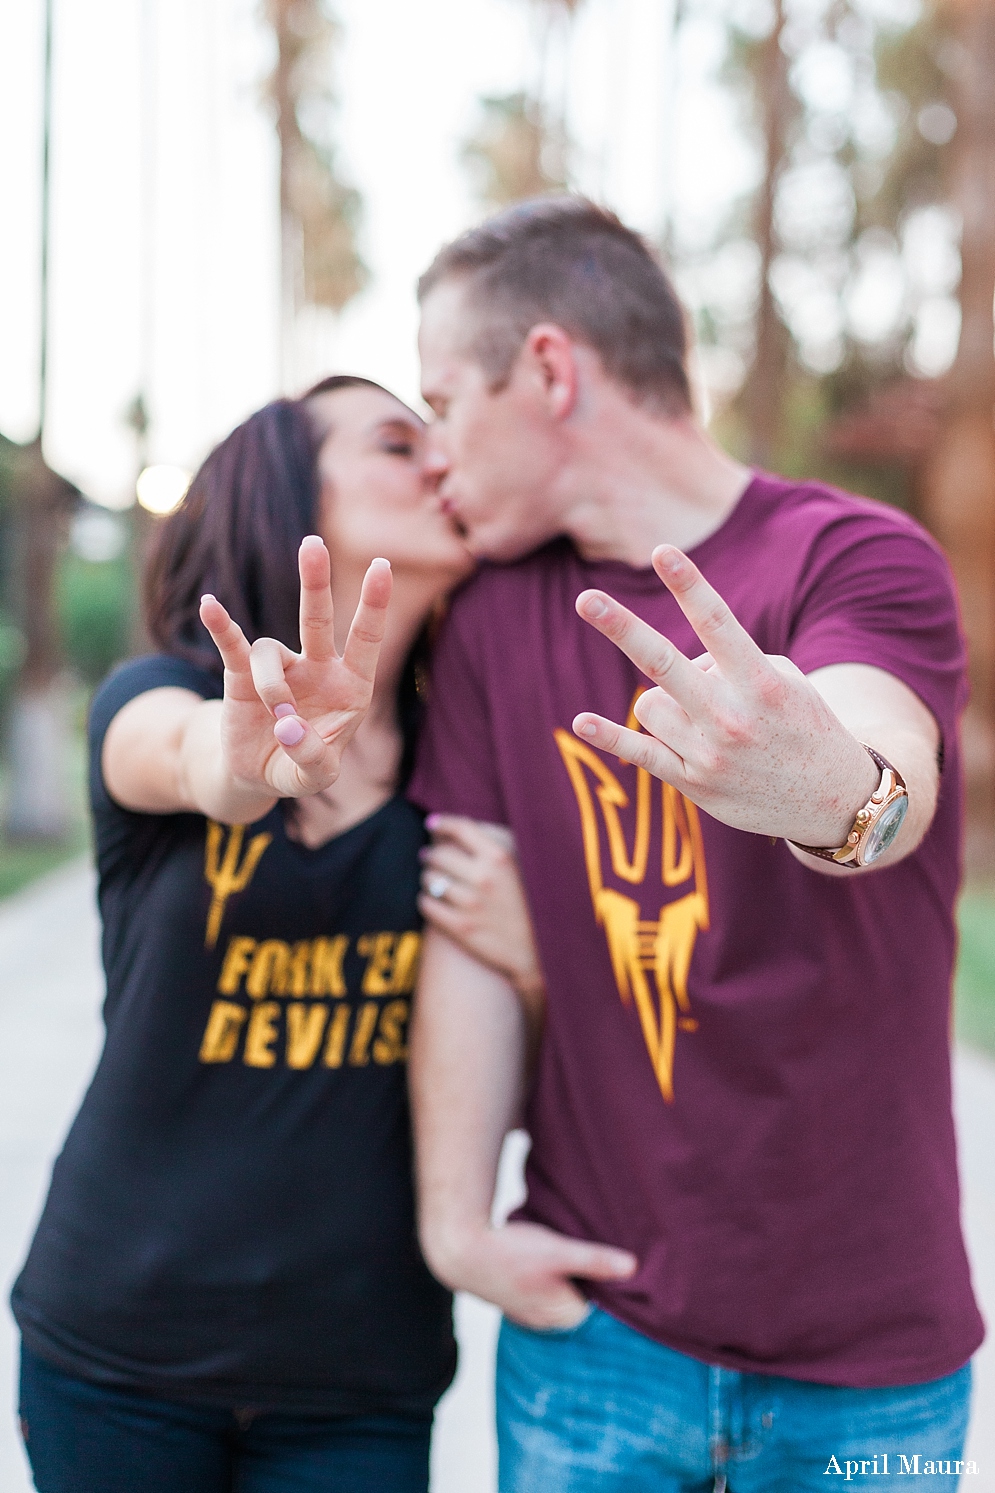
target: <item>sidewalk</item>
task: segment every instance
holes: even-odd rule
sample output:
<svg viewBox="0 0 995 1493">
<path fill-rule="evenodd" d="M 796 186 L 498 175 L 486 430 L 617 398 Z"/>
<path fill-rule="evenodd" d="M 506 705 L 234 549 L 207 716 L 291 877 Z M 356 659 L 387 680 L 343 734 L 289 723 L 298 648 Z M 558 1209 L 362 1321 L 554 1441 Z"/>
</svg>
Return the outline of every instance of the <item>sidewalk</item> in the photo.
<svg viewBox="0 0 995 1493">
<path fill-rule="evenodd" d="M 91 872 L 77 862 L 0 906 L 0 1199 L 0 1280 L 5 1296 L 23 1255 L 47 1186 L 49 1166 L 82 1095 L 99 1050 L 101 986 Z M 462 1363 L 457 1381 L 440 1406 L 433 1455 L 433 1493 L 494 1493 L 491 1368 L 497 1327 L 495 1311 L 470 1297 L 456 1303 Z M 973 1053 L 958 1054 L 956 1074 L 965 1219 L 978 1293 L 988 1320 L 995 1322 L 995 1064 Z M 982 1475 L 964 1482 L 965 1493 L 995 1493 L 995 1337 L 977 1355 L 974 1414 L 968 1455 L 979 1463 Z M 0 1317 L 0 1493 L 31 1493 L 13 1417 L 15 1342 L 13 1325 L 5 1306 Z M 929 1199 L 909 1199 L 909 1228 L 914 1231 L 916 1208 L 929 1206 Z"/>
</svg>

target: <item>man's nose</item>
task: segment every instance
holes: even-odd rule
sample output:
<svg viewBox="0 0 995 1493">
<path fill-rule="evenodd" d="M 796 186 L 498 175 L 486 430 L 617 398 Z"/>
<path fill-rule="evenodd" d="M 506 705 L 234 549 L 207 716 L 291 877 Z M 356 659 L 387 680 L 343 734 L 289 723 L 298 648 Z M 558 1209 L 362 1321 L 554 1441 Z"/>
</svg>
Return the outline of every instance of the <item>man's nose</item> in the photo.
<svg viewBox="0 0 995 1493">
<path fill-rule="evenodd" d="M 426 479 L 432 486 L 438 486 L 449 470 L 449 460 L 443 445 L 436 435 L 429 434 L 426 444 L 423 471 Z"/>
</svg>

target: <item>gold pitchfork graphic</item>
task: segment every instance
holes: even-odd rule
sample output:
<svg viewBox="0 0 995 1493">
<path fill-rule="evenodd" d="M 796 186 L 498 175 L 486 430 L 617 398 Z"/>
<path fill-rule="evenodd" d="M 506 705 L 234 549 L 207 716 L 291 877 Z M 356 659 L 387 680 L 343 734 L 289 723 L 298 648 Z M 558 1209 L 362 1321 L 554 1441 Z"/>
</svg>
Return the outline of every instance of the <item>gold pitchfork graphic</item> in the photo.
<svg viewBox="0 0 995 1493">
<path fill-rule="evenodd" d="M 590 893 L 597 922 L 604 928 L 614 976 L 623 1004 L 634 1003 L 647 1049 L 664 1101 L 674 1101 L 673 1070 L 677 1029 L 696 1030 L 686 984 L 698 932 L 709 928 L 709 904 L 701 828 L 696 806 L 670 785 L 662 783 L 661 805 L 663 817 L 661 880 L 664 887 L 676 887 L 693 879 L 693 890 L 661 907 L 658 921 L 644 920 L 638 900 L 604 885 L 599 814 L 605 828 L 612 870 L 619 880 L 641 886 L 647 873 L 654 783 L 646 769 L 637 768 L 635 830 L 631 858 L 619 811 L 628 807 L 629 796 L 601 756 L 566 730 L 557 729 L 554 735 L 577 799 Z M 629 729 L 640 729 L 630 706 Z M 657 987 L 655 1000 L 650 976 Z"/>
<path fill-rule="evenodd" d="M 208 819 L 205 846 L 205 878 L 213 891 L 205 932 L 205 947 L 212 950 L 216 945 L 228 899 L 231 895 L 242 891 L 248 886 L 262 856 L 272 839 L 270 833 L 259 833 L 250 840 L 240 864 L 246 826 L 239 824 L 231 826 L 223 856 L 221 852 L 225 831 L 223 825 Z"/>
</svg>

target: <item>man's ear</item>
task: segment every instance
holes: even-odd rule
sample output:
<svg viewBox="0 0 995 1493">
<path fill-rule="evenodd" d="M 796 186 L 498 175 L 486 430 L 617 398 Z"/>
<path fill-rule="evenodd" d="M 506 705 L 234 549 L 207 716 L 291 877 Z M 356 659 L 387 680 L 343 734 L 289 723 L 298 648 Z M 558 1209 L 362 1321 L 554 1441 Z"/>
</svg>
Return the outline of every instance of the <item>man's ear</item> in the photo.
<svg viewBox="0 0 995 1493">
<path fill-rule="evenodd" d="M 541 381 L 551 414 L 557 419 L 565 419 L 572 413 L 576 405 L 579 391 L 579 370 L 575 346 L 568 333 L 555 323 L 539 323 L 532 327 L 525 340 L 522 351 L 526 359 L 531 362 L 533 371 Z"/>
</svg>

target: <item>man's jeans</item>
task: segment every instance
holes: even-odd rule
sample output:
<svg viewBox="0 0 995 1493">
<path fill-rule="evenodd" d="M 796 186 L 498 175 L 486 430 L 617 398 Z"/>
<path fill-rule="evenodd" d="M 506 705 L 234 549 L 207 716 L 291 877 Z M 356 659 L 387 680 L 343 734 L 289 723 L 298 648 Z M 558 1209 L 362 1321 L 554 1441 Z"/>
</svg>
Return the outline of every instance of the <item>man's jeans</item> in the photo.
<svg viewBox="0 0 995 1493">
<path fill-rule="evenodd" d="M 662 1346 L 595 1307 L 577 1328 L 567 1331 L 538 1331 L 503 1322 L 498 1350 L 497 1405 L 501 1493 L 790 1493 L 848 1487 L 923 1493 L 928 1489 L 956 1490 L 968 1420 L 971 1376 L 970 1364 L 946 1378 L 917 1386 L 882 1389 L 848 1389 L 716 1368 Z"/>
</svg>

